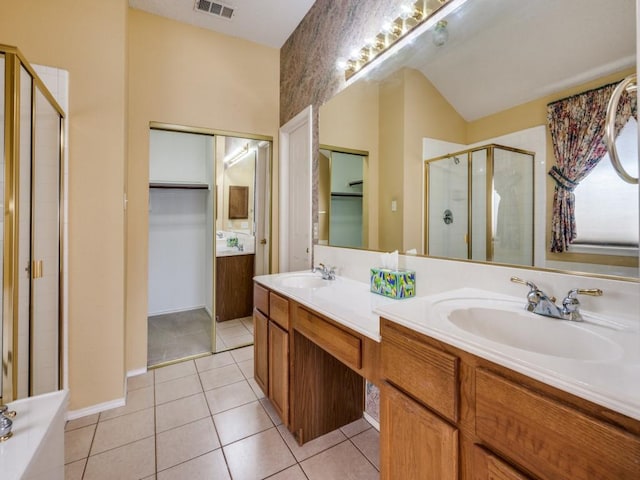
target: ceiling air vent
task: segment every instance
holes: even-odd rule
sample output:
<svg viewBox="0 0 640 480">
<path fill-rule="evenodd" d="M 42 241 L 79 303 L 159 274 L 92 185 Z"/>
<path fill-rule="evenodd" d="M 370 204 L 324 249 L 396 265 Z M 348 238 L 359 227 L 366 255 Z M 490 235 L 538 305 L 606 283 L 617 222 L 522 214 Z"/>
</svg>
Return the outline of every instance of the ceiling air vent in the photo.
<svg viewBox="0 0 640 480">
<path fill-rule="evenodd" d="M 219 17 L 227 19 L 231 19 L 234 13 L 234 9 L 226 5 L 216 2 L 208 0 L 195 0 L 195 9 L 202 12 Z"/>
</svg>

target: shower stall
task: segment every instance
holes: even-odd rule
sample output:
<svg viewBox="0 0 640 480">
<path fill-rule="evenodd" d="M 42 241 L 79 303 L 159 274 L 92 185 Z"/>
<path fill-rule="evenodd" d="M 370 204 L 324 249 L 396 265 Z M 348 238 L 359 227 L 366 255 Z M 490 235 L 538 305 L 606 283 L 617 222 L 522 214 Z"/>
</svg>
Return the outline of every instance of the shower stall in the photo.
<svg viewBox="0 0 640 480">
<path fill-rule="evenodd" d="M 534 153 L 527 151 L 495 144 L 490 144 L 425 160 L 425 254 L 434 256 L 521 265 L 533 265 L 534 245 Z"/>
<path fill-rule="evenodd" d="M 0 196 L 3 214 L 0 225 L 2 246 L 2 305 L 0 327 L 2 362 L 2 374 L 0 378 L 0 403 L 58 390 L 62 387 L 62 305 L 61 301 L 62 269 L 61 211 L 62 191 L 61 163 L 64 113 L 35 71 L 16 47 L 0 45 L 0 112 L 3 128 L 0 132 L 0 150 L 2 154 L 2 168 L 0 172 Z"/>
</svg>

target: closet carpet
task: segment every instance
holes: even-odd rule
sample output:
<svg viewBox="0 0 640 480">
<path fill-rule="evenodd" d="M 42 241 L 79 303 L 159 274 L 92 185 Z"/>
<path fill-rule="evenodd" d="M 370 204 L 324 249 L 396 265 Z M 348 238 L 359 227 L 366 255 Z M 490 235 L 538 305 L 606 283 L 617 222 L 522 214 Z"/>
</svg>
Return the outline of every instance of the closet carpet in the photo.
<svg viewBox="0 0 640 480">
<path fill-rule="evenodd" d="M 148 367 L 198 354 L 211 352 L 211 319 L 206 310 L 202 308 L 180 312 L 152 316 L 148 318 Z M 253 328 L 252 317 L 245 318 L 216 323 L 216 348 L 218 352 L 253 343 Z"/>
<path fill-rule="evenodd" d="M 211 352 L 211 318 L 205 308 L 152 316 L 148 318 L 148 366 L 155 365 L 197 354 Z"/>
</svg>

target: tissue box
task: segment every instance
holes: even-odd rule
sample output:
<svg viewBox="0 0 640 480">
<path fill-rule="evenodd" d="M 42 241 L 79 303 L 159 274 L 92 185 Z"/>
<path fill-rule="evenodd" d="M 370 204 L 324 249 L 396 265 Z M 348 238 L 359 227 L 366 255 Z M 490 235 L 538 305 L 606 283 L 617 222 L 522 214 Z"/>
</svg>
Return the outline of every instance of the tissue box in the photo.
<svg viewBox="0 0 640 480">
<path fill-rule="evenodd" d="M 415 271 L 401 270 L 393 270 L 382 268 L 371 268 L 370 275 L 370 288 L 371 292 L 392 298 L 398 299 L 407 298 L 415 296 Z"/>
</svg>

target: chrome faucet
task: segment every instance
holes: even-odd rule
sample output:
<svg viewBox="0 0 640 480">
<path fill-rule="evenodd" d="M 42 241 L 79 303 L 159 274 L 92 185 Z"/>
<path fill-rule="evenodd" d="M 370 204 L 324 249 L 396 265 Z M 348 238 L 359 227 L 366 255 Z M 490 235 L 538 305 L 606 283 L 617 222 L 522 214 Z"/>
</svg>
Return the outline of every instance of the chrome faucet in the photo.
<svg viewBox="0 0 640 480">
<path fill-rule="evenodd" d="M 9 411 L 7 405 L 0 405 L 0 442 L 7 440 L 12 436 L 12 422 L 11 418 L 15 417 L 16 413 L 15 411 Z"/>
<path fill-rule="evenodd" d="M 335 267 L 328 267 L 326 266 L 322 263 L 320 263 L 318 267 L 313 267 L 312 270 L 313 273 L 318 272 L 320 272 L 322 276 L 322 279 L 327 280 L 335 280 L 336 276 L 335 269 Z"/>
<path fill-rule="evenodd" d="M 562 302 L 562 307 L 557 306 L 555 297 L 550 297 L 531 282 L 515 277 L 511 277 L 511 282 L 522 284 L 528 286 L 530 290 L 527 295 L 527 304 L 524 308 L 530 312 L 553 318 L 575 321 L 582 321 L 583 319 L 579 309 L 580 304 L 577 298 L 577 294 L 596 296 L 600 296 L 604 293 L 599 289 L 574 289 L 570 290 Z"/>
</svg>

